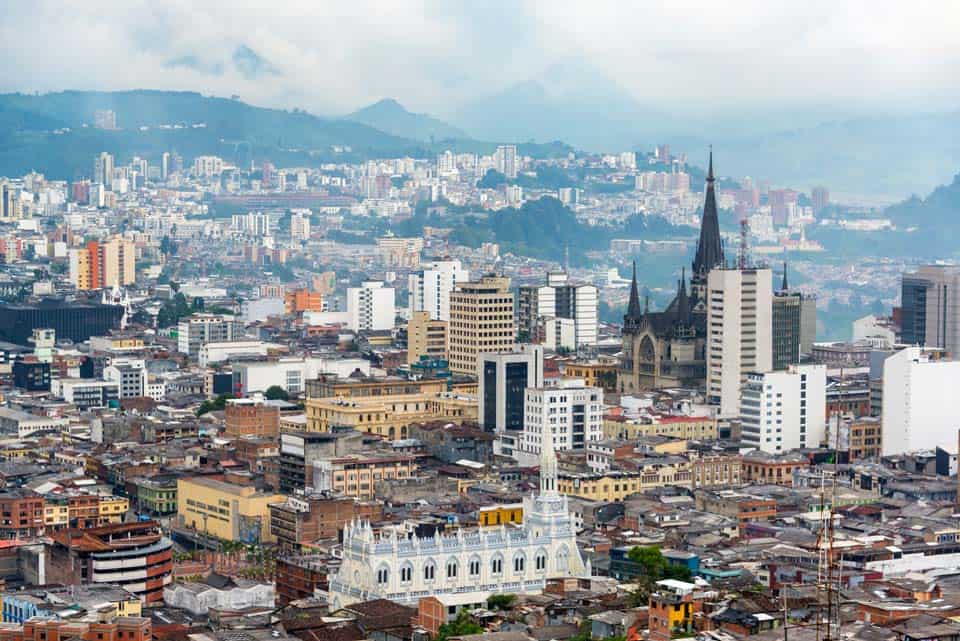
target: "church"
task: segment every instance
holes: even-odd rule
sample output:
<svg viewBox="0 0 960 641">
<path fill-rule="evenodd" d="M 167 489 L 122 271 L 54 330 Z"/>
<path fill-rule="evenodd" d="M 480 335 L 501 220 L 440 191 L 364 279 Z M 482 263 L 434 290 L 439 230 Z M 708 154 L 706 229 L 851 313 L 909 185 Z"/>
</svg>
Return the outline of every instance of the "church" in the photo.
<svg viewBox="0 0 960 641">
<path fill-rule="evenodd" d="M 690 277 L 690 290 L 688 294 L 685 269 L 677 285 L 677 294 L 663 312 L 650 312 L 648 300 L 641 308 L 634 264 L 628 309 L 624 319 L 622 352 L 618 373 L 618 390 L 622 393 L 632 393 L 640 390 L 679 387 L 695 388 L 704 386 L 706 375 L 706 290 L 708 273 L 725 262 L 719 228 L 712 154 L 711 150 L 706 185 L 706 192 L 699 239 Z"/>
<path fill-rule="evenodd" d="M 584 576 L 590 572 L 579 551 L 567 498 L 557 491 L 557 463 L 552 434 L 548 429 L 543 435 L 540 464 L 540 493 L 524 498 L 522 526 L 505 526 L 467 530 L 461 529 L 427 538 L 402 535 L 393 529 L 376 535 L 369 522 L 353 522 L 344 531 L 342 565 L 329 582 L 329 598 L 333 610 L 355 603 L 382 598 L 413 606 L 426 596 L 455 595 L 459 603 L 483 603 L 491 593 L 541 593 L 548 578 Z"/>
</svg>

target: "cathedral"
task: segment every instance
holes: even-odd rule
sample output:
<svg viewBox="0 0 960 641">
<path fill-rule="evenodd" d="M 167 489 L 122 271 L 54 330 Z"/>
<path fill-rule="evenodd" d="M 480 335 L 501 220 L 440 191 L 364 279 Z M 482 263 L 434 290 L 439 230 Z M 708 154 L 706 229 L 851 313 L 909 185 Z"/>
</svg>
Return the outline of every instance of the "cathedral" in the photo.
<svg viewBox="0 0 960 641">
<path fill-rule="evenodd" d="M 618 390 L 622 393 L 630 393 L 646 389 L 659 389 L 675 387 L 704 387 L 706 375 L 706 289 L 708 273 L 725 262 L 719 228 L 712 154 L 711 150 L 706 185 L 706 192 L 699 239 L 691 273 L 689 293 L 687 287 L 685 269 L 677 285 L 677 294 L 663 312 L 650 312 L 648 300 L 641 308 L 634 265 L 628 309 L 624 318 L 622 354 L 618 374 Z"/>
<path fill-rule="evenodd" d="M 589 573 L 589 566 L 584 564 L 576 542 L 576 534 L 566 496 L 557 492 L 557 463 L 552 432 L 544 432 L 540 462 L 540 493 L 524 498 L 523 526 L 505 526 L 456 531 L 425 538 L 410 536 L 391 530 L 376 535 L 368 522 L 353 522 L 344 531 L 342 565 L 329 582 L 329 599 L 333 610 L 355 603 L 381 598 L 415 606 L 422 597 L 455 594 L 461 603 L 483 603 L 490 594 L 515 593 L 540 593 L 545 586 L 547 578 L 582 576 Z"/>
</svg>

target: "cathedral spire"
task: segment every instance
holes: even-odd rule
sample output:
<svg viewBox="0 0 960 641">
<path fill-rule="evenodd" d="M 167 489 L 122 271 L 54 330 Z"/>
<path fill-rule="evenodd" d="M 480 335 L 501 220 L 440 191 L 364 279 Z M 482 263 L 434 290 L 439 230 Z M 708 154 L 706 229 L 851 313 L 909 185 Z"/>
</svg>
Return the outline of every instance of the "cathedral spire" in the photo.
<svg viewBox="0 0 960 641">
<path fill-rule="evenodd" d="M 712 150 L 711 148 L 709 159 L 708 173 L 706 179 L 706 192 L 700 234 L 693 266 L 693 277 L 705 277 L 713 268 L 723 265 L 724 261 L 719 225 L 716 200 Z"/>
<path fill-rule="evenodd" d="M 783 276 L 781 288 L 781 291 L 785 292 L 788 291 L 787 261 L 784 261 L 783 268 Z"/>
<path fill-rule="evenodd" d="M 553 434 L 552 427 L 548 425 L 542 425 L 542 433 L 540 459 L 540 495 L 549 495 L 557 493 L 557 472 L 558 464 L 553 442 Z"/>
<path fill-rule="evenodd" d="M 626 318 L 635 320 L 641 318 L 641 312 L 636 273 L 636 264 L 634 260 L 630 294 Z"/>
</svg>

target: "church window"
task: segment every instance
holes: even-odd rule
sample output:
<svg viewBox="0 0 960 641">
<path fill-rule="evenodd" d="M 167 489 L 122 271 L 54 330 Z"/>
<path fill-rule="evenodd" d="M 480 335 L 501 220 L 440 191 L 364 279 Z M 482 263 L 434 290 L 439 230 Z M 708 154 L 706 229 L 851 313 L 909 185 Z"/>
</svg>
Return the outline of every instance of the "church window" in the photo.
<svg viewBox="0 0 960 641">
<path fill-rule="evenodd" d="M 400 574 L 400 580 L 404 583 L 408 583 L 412 581 L 413 567 L 408 563 L 401 567 Z"/>
<path fill-rule="evenodd" d="M 521 553 L 515 556 L 513 560 L 514 570 L 515 573 L 520 573 L 524 571 L 525 567 L 525 556 Z"/>
<path fill-rule="evenodd" d="M 435 572 L 436 568 L 434 563 L 431 561 L 424 566 L 423 571 L 424 580 L 431 581 L 435 578 Z"/>
<path fill-rule="evenodd" d="M 447 578 L 456 578 L 458 573 L 458 562 L 454 559 L 452 559 L 447 562 L 446 570 L 447 572 Z"/>
<path fill-rule="evenodd" d="M 389 579 L 389 569 L 385 566 L 378 569 L 377 574 L 377 581 L 378 585 L 384 585 L 388 583 Z"/>
<path fill-rule="evenodd" d="M 491 573 L 495 575 L 501 574 L 503 570 L 503 559 L 499 555 L 494 557 L 491 561 Z"/>
</svg>

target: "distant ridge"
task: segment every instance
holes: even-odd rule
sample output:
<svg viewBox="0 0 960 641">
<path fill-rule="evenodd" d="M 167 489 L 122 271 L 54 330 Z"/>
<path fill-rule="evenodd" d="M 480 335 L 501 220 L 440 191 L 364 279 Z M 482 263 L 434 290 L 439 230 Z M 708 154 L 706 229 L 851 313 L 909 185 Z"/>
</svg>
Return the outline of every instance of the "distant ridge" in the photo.
<svg viewBox="0 0 960 641">
<path fill-rule="evenodd" d="M 469 135 L 461 129 L 428 115 L 410 112 L 395 99 L 386 98 L 345 116 L 346 120 L 362 123 L 392 135 L 422 141 L 437 141 L 451 139 L 469 139 Z"/>
</svg>

